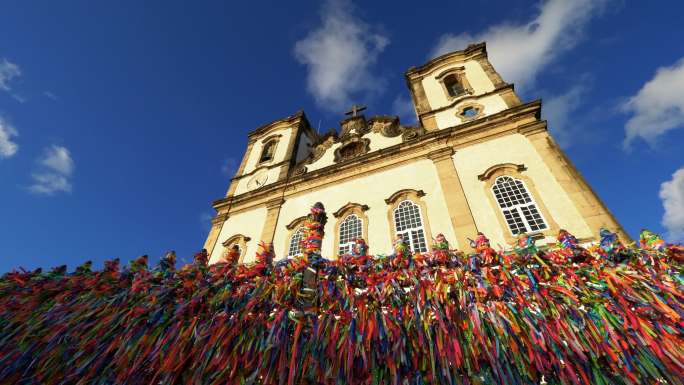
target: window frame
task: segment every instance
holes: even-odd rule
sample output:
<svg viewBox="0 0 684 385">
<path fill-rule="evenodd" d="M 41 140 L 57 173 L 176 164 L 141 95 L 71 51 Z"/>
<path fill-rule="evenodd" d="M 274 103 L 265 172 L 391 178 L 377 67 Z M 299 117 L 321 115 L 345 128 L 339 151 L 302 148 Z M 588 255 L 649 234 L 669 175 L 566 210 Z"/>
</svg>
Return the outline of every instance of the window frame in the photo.
<svg viewBox="0 0 684 385">
<path fill-rule="evenodd" d="M 275 161 L 276 151 L 278 147 L 279 141 L 281 135 L 274 135 L 276 136 L 271 136 L 265 139 L 261 143 L 261 147 L 258 159 L 257 160 L 257 165 L 266 164 Z M 263 158 L 266 152 L 272 146 L 272 153 L 270 159 L 263 160 Z"/>
<path fill-rule="evenodd" d="M 435 77 L 435 78 L 440 84 L 448 102 L 452 102 L 458 99 L 469 96 L 474 94 L 474 90 L 470 84 L 465 73 L 465 67 L 461 66 L 447 69 Z M 452 76 L 454 76 L 456 80 L 463 90 L 464 91 L 456 95 L 452 95 L 449 91 L 446 80 Z"/>
<path fill-rule="evenodd" d="M 522 181 L 528 193 L 535 204 L 547 227 L 545 230 L 537 231 L 534 233 L 546 236 L 555 236 L 560 228 L 546 206 L 544 198 L 538 191 L 534 182 L 529 175 L 526 175 L 527 168 L 524 164 L 504 163 L 499 163 L 491 166 L 477 177 L 482 183 L 483 192 L 487 197 L 490 203 L 490 206 L 498 220 L 501 231 L 500 233 L 503 241 L 510 245 L 515 244 L 516 240 L 516 236 L 511 231 L 504 215 L 493 192 L 492 187 L 499 176 L 508 176 Z"/>
<path fill-rule="evenodd" d="M 550 227 L 532 194 L 523 180 L 505 174 L 494 178 L 494 182 L 490 188 L 493 195 L 502 214 L 506 220 L 507 227 L 512 236 L 516 236 L 522 232 L 530 234 L 537 233 L 542 233 Z M 511 183 L 518 189 L 522 188 L 520 195 L 524 198 L 530 199 L 528 202 L 522 202 L 512 203 L 507 207 L 502 207 L 506 202 L 501 203 L 500 199 L 504 200 L 508 197 L 504 196 L 506 192 L 501 190 L 499 186 L 503 186 L 505 183 Z M 522 208 L 529 208 L 534 206 L 534 211 L 536 211 L 542 222 L 543 228 L 533 229 L 530 221 Z M 515 212 L 520 220 L 524 228 L 520 232 L 520 228 L 516 225 L 516 232 L 514 231 L 513 226 L 506 215 L 507 211 L 509 213 Z M 505 178 L 511 181 L 505 181 L 499 184 Z M 497 194 L 497 188 L 499 191 L 499 197 Z"/>
<path fill-rule="evenodd" d="M 433 238 L 431 230 L 427 206 L 423 198 L 426 195 L 423 190 L 404 189 L 396 192 L 384 201 L 388 204 L 388 220 L 390 231 L 390 240 L 394 240 L 397 234 L 404 232 L 407 230 L 398 231 L 395 219 L 395 212 L 403 202 L 408 201 L 417 206 L 421 222 L 421 227 L 415 229 L 421 229 L 423 232 L 423 236 L 425 244 L 425 251 L 420 252 L 429 251 L 430 243 Z M 409 245 L 411 250 L 414 251 L 413 239 L 410 239 Z"/>
<path fill-rule="evenodd" d="M 230 252 L 230 248 L 235 244 L 239 245 L 240 250 L 240 254 L 238 264 L 243 263 L 246 253 L 248 247 L 247 243 L 252 239 L 242 234 L 235 234 L 222 243 L 223 248 L 221 256 L 221 261 L 226 261 L 227 253 Z"/>
<path fill-rule="evenodd" d="M 400 201 L 393 211 L 393 217 L 396 234 L 400 234 L 409 245 L 410 250 L 414 252 L 418 251 L 422 253 L 428 251 L 428 240 L 427 240 L 423 217 L 420 206 L 414 202 L 408 199 Z M 417 218 L 420 223 L 418 226 L 408 227 L 402 230 L 398 230 L 398 227 L 400 219 L 397 218 L 397 212 L 401 209 L 410 205 L 411 209 L 415 209 L 417 214 Z M 405 222 L 410 222 L 410 215 L 414 213 L 408 212 L 409 217 L 404 219 Z M 420 236 L 422 232 L 422 241 L 421 243 Z"/>
<path fill-rule="evenodd" d="M 302 242 L 305 238 L 306 234 L 306 230 L 303 224 L 300 224 L 293 229 L 290 233 L 287 239 L 287 251 L 285 257 L 289 259 L 297 257 L 303 255 L 303 251 Z M 301 233 L 301 235 L 298 244 L 299 252 L 294 254 L 290 251 L 292 251 L 293 242 L 294 238 Z"/>
<path fill-rule="evenodd" d="M 369 221 L 366 213 L 369 209 L 368 205 L 349 202 L 333 213 L 333 217 L 337 219 L 334 228 L 334 256 L 339 257 L 339 251 L 342 246 L 340 242 L 341 240 L 341 227 L 346 219 L 354 214 L 361 222 L 361 237 L 368 243 L 368 235 Z M 347 245 L 352 244 L 356 239 L 348 241 Z"/>
<path fill-rule="evenodd" d="M 337 235 L 338 239 L 338 243 L 336 251 L 338 255 L 351 254 L 356 240 L 363 237 L 363 220 L 356 214 L 352 213 L 352 214 L 347 215 L 341 220 Z M 343 234 L 343 231 L 347 225 L 357 227 L 357 229 L 349 229 L 344 232 L 349 234 Z M 344 236 L 348 237 L 347 242 L 342 242 Z M 345 248 L 345 252 L 342 252 L 341 248 Z M 354 224 L 350 224 L 351 220 L 355 222 Z"/>
</svg>

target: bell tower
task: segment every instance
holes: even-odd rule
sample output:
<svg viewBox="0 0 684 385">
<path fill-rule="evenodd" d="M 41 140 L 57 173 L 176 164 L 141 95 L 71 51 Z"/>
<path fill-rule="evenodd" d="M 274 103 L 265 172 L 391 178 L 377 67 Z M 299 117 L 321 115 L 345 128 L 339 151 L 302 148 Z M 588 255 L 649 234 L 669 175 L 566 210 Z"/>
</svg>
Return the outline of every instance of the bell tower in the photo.
<svg viewBox="0 0 684 385">
<path fill-rule="evenodd" d="M 232 180 L 226 196 L 229 197 L 260 189 L 266 186 L 285 179 L 295 164 L 308 156 L 310 149 L 309 144 L 313 142 L 316 136 L 315 132 L 312 130 L 304 113 L 300 111 L 293 115 L 270 123 L 260 127 L 249 133 L 247 148 L 239 168 Z"/>
<path fill-rule="evenodd" d="M 506 83 L 494 69 L 488 59 L 485 44 L 481 43 L 468 46 L 465 50 L 448 53 L 434 59 L 424 65 L 410 68 L 405 74 L 419 122 L 428 131 L 449 128 L 493 114 L 521 104 L 512 84 Z"/>
</svg>

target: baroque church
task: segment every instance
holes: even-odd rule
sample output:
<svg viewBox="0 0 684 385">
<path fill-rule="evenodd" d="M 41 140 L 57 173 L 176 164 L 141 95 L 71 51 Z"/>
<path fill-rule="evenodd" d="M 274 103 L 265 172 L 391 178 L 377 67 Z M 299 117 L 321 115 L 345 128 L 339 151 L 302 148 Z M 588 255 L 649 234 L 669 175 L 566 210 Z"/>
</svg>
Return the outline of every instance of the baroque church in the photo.
<svg viewBox="0 0 684 385">
<path fill-rule="evenodd" d="M 219 262 L 235 244 L 239 247 L 241 263 L 253 260 L 261 241 L 272 243 L 276 258 L 291 257 L 301 253 L 304 217 L 315 202 L 321 201 L 331 216 L 325 227 L 322 254 L 327 258 L 350 252 L 353 242 L 361 236 L 369 244 L 371 253 L 390 253 L 397 233 L 403 235 L 413 251 L 427 251 L 438 233 L 444 234 L 452 248 L 470 251 L 468 238 L 474 238 L 478 231 L 487 235 L 495 248 L 510 248 L 519 233 L 530 233 L 541 244 L 552 242 L 560 229 L 566 229 L 583 241 L 596 241 L 601 226 L 618 233 L 624 239 L 629 239 L 611 213 L 549 134 L 546 121 L 540 120 L 542 101 L 522 102 L 511 84 L 504 81 L 488 60 L 485 43 L 481 43 L 437 57 L 422 66 L 410 68 L 405 75 L 417 117 L 417 125 L 403 125 L 397 116 L 364 116 L 362 107 L 354 106 L 337 129 L 320 136 L 302 112 L 269 123 L 250 132 L 246 152 L 225 196 L 212 204 L 217 213 L 205 244 L 211 263 Z"/>
</svg>

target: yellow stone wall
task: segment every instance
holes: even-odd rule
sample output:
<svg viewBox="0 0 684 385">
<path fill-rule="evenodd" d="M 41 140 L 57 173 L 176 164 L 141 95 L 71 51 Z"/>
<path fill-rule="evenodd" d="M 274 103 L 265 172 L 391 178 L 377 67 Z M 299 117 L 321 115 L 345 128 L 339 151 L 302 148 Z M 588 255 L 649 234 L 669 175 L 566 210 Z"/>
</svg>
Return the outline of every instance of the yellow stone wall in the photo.
<svg viewBox="0 0 684 385">
<path fill-rule="evenodd" d="M 217 263 L 221 258 L 225 250 L 221 244 L 234 235 L 241 234 L 252 239 L 247 244 L 247 248 L 244 260 L 245 262 L 254 260 L 254 255 L 256 254 L 258 244 L 266 217 L 266 208 L 257 206 L 253 209 L 234 214 L 229 214 L 229 218 L 223 224 L 215 246 L 210 256 L 210 263 Z"/>
<path fill-rule="evenodd" d="M 505 136 L 460 149 L 453 155 L 454 163 L 458 171 L 462 185 L 479 231 L 484 232 L 494 244 L 506 245 L 511 236 L 509 229 L 501 224 L 498 219 L 498 208 L 490 198 L 491 192 L 486 186 L 486 182 L 479 180 L 477 176 L 483 173 L 489 168 L 498 164 L 512 163 L 524 165 L 527 169 L 521 173 L 532 180 L 538 193 L 534 198 L 537 202 L 542 201 L 547 208 L 551 218 L 545 218 L 548 222 L 552 219 L 561 227 L 581 238 L 592 237 L 592 233 L 571 199 L 558 182 L 549 168 L 525 135 L 515 134 Z"/>
</svg>

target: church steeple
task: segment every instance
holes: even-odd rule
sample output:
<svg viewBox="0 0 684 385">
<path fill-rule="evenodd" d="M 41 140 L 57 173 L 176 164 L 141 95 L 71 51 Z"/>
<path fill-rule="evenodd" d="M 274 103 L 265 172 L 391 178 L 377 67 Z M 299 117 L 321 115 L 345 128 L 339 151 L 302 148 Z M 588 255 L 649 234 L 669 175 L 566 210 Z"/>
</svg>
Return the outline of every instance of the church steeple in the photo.
<svg viewBox="0 0 684 385">
<path fill-rule="evenodd" d="M 484 116 L 490 115 L 520 104 L 520 100 L 514 91 L 513 85 L 505 82 L 492 66 L 487 57 L 485 43 L 471 45 L 461 51 L 452 52 L 438 57 L 419 67 L 413 67 L 405 74 L 419 122 L 428 131 L 453 127 Z"/>
</svg>

